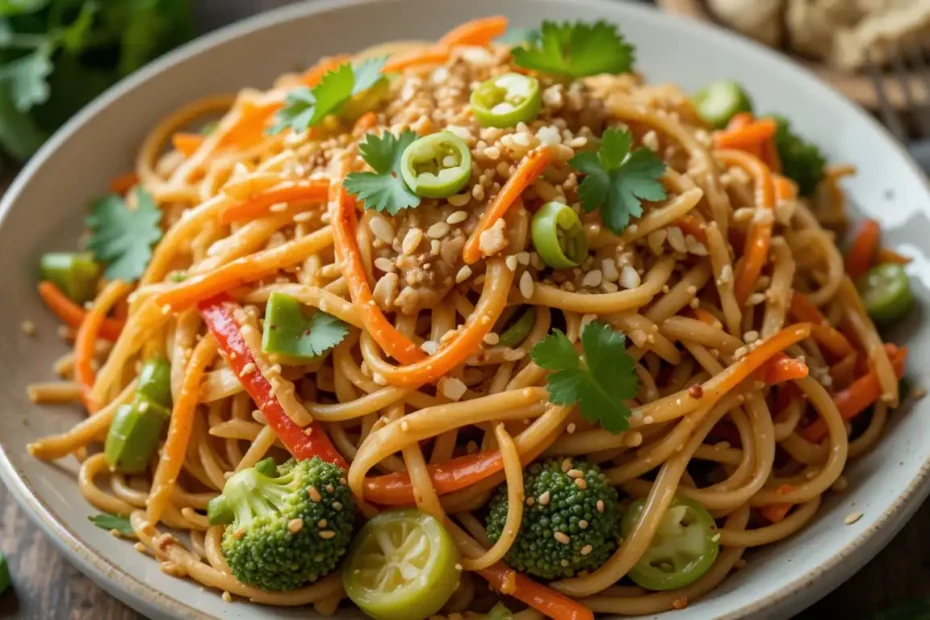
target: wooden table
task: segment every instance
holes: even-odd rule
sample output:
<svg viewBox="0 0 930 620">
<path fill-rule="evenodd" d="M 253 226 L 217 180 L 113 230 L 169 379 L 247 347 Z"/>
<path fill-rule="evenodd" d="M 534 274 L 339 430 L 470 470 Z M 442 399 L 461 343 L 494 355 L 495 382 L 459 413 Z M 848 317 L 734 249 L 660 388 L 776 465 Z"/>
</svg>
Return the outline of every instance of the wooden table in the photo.
<svg viewBox="0 0 930 620">
<path fill-rule="evenodd" d="M 29 520 L 4 488 L 0 486 L 0 548 L 9 560 L 15 588 L 0 598 L 0 619 L 46 620 L 139 620 L 143 617 L 107 594 L 70 564 Z M 880 555 L 845 584 L 796 618 L 803 620 L 836 617 L 852 619 L 866 618 L 872 613 L 912 597 L 930 593 L 930 500 L 908 525 Z M 199 18 L 202 24 L 213 26 L 261 9 L 285 4 L 290 0 L 201 0 Z M 0 179 L 0 194 L 6 185 Z"/>
</svg>

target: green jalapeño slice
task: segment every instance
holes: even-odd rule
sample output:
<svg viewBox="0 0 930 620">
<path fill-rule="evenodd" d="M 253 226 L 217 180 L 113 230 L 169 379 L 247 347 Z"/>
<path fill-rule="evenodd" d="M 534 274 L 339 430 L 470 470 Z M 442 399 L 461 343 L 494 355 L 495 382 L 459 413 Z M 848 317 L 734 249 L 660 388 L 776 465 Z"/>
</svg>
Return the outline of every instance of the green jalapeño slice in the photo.
<svg viewBox="0 0 930 620">
<path fill-rule="evenodd" d="M 448 131 L 443 131 L 417 139 L 403 151 L 401 166 L 403 178 L 409 189 L 421 197 L 440 198 L 457 194 L 470 181 L 472 162 L 470 150 L 462 139 Z"/>
<path fill-rule="evenodd" d="M 516 126 L 520 122 L 528 123 L 535 119 L 540 110 L 541 102 L 539 83 L 537 79 L 516 73 L 507 73 L 488 80 L 479 85 L 472 94 L 470 101 L 474 115 L 482 126 L 503 128 Z"/>
</svg>

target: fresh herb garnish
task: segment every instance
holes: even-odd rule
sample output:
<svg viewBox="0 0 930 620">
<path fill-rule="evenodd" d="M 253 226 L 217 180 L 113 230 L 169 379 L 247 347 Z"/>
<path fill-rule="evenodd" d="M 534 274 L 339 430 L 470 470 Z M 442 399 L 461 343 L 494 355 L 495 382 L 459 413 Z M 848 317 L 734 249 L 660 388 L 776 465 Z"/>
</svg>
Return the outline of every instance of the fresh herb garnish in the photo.
<svg viewBox="0 0 930 620">
<path fill-rule="evenodd" d="M 282 292 L 272 292 L 267 304 L 263 331 L 262 352 L 283 355 L 296 360 L 312 360 L 339 344 L 349 333 L 348 325 L 336 317 L 321 311 L 316 311 L 312 315 L 307 314 L 306 309 L 297 299 Z"/>
<path fill-rule="evenodd" d="M 159 225 L 162 215 L 152 196 L 140 187 L 135 190 L 136 207 L 131 209 L 121 196 L 113 194 L 107 195 L 91 204 L 91 214 L 86 221 L 91 233 L 86 248 L 94 253 L 94 261 L 108 263 L 104 275 L 109 279 L 119 279 L 129 282 L 136 280 L 144 273 L 152 256 L 152 245 L 161 239 L 162 231 Z"/>
<path fill-rule="evenodd" d="M 574 346 L 562 331 L 556 330 L 533 348 L 531 355 L 534 362 L 542 368 L 551 371 L 547 378 L 547 386 L 550 402 L 562 405 L 578 404 L 582 415 L 587 421 L 599 423 L 602 428 L 614 434 L 628 430 L 631 411 L 625 401 L 636 396 L 638 388 L 638 380 L 634 370 L 634 362 L 625 349 L 625 336 L 604 323 L 595 321 L 586 325 L 581 331 L 582 357 L 578 355 Z"/>
<path fill-rule="evenodd" d="M 601 146 L 596 153 L 583 152 L 574 156 L 569 163 L 586 176 L 578 187 L 579 198 L 584 209 L 589 212 L 600 209 L 602 222 L 615 234 L 621 234 L 632 218 L 642 216 L 642 200 L 657 201 L 666 198 L 665 188 L 658 180 L 664 173 L 666 166 L 655 152 L 645 147 L 631 151 L 633 137 L 631 132 L 610 128 L 603 133 Z"/>
<path fill-rule="evenodd" d="M 387 56 L 365 60 L 356 67 L 349 63 L 342 64 L 324 75 L 317 86 L 298 89 L 289 93 L 286 99 L 286 105 L 277 114 L 277 124 L 270 129 L 270 133 L 275 134 L 287 128 L 299 133 L 319 124 L 326 117 L 337 112 L 346 101 L 370 88 L 382 78 L 381 70 L 386 62 Z"/>
<path fill-rule="evenodd" d="M 0 0 L 0 148 L 18 159 L 25 159 L 61 124 L 107 87 L 160 54 L 186 41 L 195 34 L 190 0 L 159 0 L 104 2 L 97 0 Z"/>
<path fill-rule="evenodd" d="M 634 58 L 633 47 L 626 42 L 615 26 L 604 21 L 589 24 L 581 21 L 560 23 L 544 21 L 535 37 L 525 38 L 525 44 L 512 50 L 514 61 L 519 66 L 544 73 L 573 78 L 602 74 L 620 74 L 630 72 Z"/>
<path fill-rule="evenodd" d="M 102 513 L 94 516 L 89 516 L 88 520 L 96 526 L 108 531 L 117 531 L 121 536 L 130 537 L 135 537 L 134 531 L 130 522 L 127 518 L 106 513 Z"/>
<path fill-rule="evenodd" d="M 407 129 L 398 138 L 387 131 L 380 137 L 370 132 L 359 146 L 363 160 L 373 168 L 375 172 L 358 172 L 347 175 L 344 184 L 346 190 L 364 202 L 364 208 L 385 211 L 395 216 L 400 210 L 419 205 L 421 200 L 404 182 L 401 169 L 402 155 L 405 149 L 417 139 L 417 133 Z"/>
<path fill-rule="evenodd" d="M 786 118 L 773 114 L 777 124 L 775 142 L 783 170 L 783 174 L 797 183 L 800 195 L 805 196 L 812 195 L 823 178 L 826 160 L 816 145 L 805 140 L 792 131 L 790 122 Z"/>
</svg>

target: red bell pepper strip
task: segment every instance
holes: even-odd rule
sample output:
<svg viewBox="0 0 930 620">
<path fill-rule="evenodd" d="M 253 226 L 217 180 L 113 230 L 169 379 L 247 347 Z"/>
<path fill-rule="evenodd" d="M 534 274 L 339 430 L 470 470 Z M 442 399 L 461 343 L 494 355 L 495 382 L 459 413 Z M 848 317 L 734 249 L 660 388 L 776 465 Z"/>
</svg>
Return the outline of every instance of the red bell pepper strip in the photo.
<svg viewBox="0 0 930 620">
<path fill-rule="evenodd" d="M 208 328 L 217 342 L 219 350 L 230 367 L 234 371 L 240 382 L 256 404 L 270 426 L 291 454 L 298 460 L 306 460 L 318 455 L 323 460 L 348 470 L 348 464 L 331 442 L 320 424 L 315 421 L 304 430 L 289 417 L 275 395 L 270 383 L 259 370 L 255 358 L 243 338 L 238 324 L 233 315 L 234 303 L 227 296 L 219 296 L 200 302 L 198 308 Z M 245 371 L 249 363 L 254 370 Z"/>
</svg>

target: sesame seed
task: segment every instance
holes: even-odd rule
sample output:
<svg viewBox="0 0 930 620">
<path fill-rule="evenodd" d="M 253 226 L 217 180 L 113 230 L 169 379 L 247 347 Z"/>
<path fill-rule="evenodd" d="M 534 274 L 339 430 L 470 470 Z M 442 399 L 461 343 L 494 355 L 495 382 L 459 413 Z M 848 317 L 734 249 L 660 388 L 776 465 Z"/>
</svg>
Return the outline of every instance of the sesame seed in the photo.
<svg viewBox="0 0 930 620">
<path fill-rule="evenodd" d="M 525 502 L 527 506 L 533 506 L 536 502 L 535 498 L 531 496 L 526 498 Z"/>
<path fill-rule="evenodd" d="M 423 351 L 430 355 L 435 354 L 438 350 L 440 346 L 437 342 L 431 340 L 427 340 L 422 343 L 420 347 Z"/>
<path fill-rule="evenodd" d="M 674 609 L 679 610 L 683 609 L 687 607 L 688 601 L 686 597 L 681 597 L 673 600 L 672 605 Z"/>
<path fill-rule="evenodd" d="M 395 233 L 394 229 L 390 222 L 385 218 L 379 215 L 373 215 L 369 222 L 369 228 L 376 238 L 388 244 L 392 243 Z"/>
<path fill-rule="evenodd" d="M 654 418 L 651 416 L 647 416 L 643 418 L 643 422 L 648 425 L 648 424 L 652 424 L 654 422 Z"/>
<path fill-rule="evenodd" d="M 525 266 L 529 265 L 530 261 L 530 257 L 529 252 L 523 251 L 516 254 L 517 261 L 521 264 Z"/>
<path fill-rule="evenodd" d="M 641 277 L 634 267 L 628 265 L 624 265 L 620 273 L 618 284 L 625 289 L 631 289 L 639 287 L 641 284 Z"/>
<path fill-rule="evenodd" d="M 402 244 L 402 252 L 408 255 L 412 255 L 416 250 L 423 238 L 423 231 L 418 228 L 409 229 L 404 238 Z"/>
<path fill-rule="evenodd" d="M 240 376 L 246 376 L 253 373 L 257 370 L 256 364 L 253 362 L 249 362 L 243 366 Z"/>
<path fill-rule="evenodd" d="M 759 339 L 759 332 L 755 330 L 752 330 L 745 333 L 743 337 L 744 342 L 748 343 L 752 343 Z"/>
<path fill-rule="evenodd" d="M 447 217 L 446 222 L 451 225 L 458 224 L 466 220 L 468 216 L 467 211 L 459 210 L 454 212 Z"/>
<path fill-rule="evenodd" d="M 573 468 L 573 464 L 571 459 L 567 458 L 562 461 L 561 465 L 561 469 L 563 473 L 566 473 Z"/>
<path fill-rule="evenodd" d="M 566 428 L 566 432 L 570 434 L 575 432 L 576 428 L 577 428 L 575 423 L 569 423 Z"/>
<path fill-rule="evenodd" d="M 322 497 L 318 490 L 313 486 L 307 487 L 307 492 L 309 496 L 313 502 L 321 502 Z"/>
<path fill-rule="evenodd" d="M 855 523 L 861 519 L 864 514 L 860 512 L 858 512 L 847 515 L 843 522 L 847 525 L 851 525 Z"/>
<path fill-rule="evenodd" d="M 599 513 L 603 513 L 605 508 L 605 506 L 603 500 L 598 500 L 596 506 Z"/>
<path fill-rule="evenodd" d="M 334 538 L 336 534 L 334 531 L 330 530 L 324 530 L 319 532 L 319 537 L 325 540 L 328 540 Z"/>
<path fill-rule="evenodd" d="M 549 504 L 551 497 L 551 493 L 547 490 L 540 495 L 538 499 L 538 503 L 545 506 Z"/>
<path fill-rule="evenodd" d="M 289 521 L 287 527 L 288 531 L 294 534 L 298 533 L 302 529 L 303 525 L 303 520 L 299 518 L 296 518 Z"/>
<path fill-rule="evenodd" d="M 459 401 L 468 389 L 464 382 L 454 377 L 445 377 L 438 382 L 439 393 L 453 401 Z"/>
<path fill-rule="evenodd" d="M 721 535 L 718 531 L 717 533 L 715 533 L 711 540 L 714 542 L 716 542 L 720 540 Z"/>
<path fill-rule="evenodd" d="M 571 469 L 567 472 L 567 475 L 571 478 L 583 478 L 584 474 L 583 470 L 577 469 Z"/>
<path fill-rule="evenodd" d="M 392 260 L 388 258 L 384 257 L 379 257 L 374 260 L 374 266 L 378 269 L 383 272 L 388 273 L 394 272 L 394 264 Z"/>
<path fill-rule="evenodd" d="M 432 239 L 438 239 L 443 237 L 447 235 L 451 230 L 449 225 L 445 222 L 437 222 L 431 226 L 427 231 L 427 236 Z"/>
<path fill-rule="evenodd" d="M 36 326 L 34 322 L 30 320 L 26 320 L 21 323 L 21 328 L 24 334 L 28 336 L 34 336 L 36 333 Z"/>
<path fill-rule="evenodd" d="M 459 571 L 463 570 L 463 566 L 459 563 L 456 563 L 454 566 L 455 570 Z"/>
<path fill-rule="evenodd" d="M 332 504 L 332 508 L 337 512 L 342 510 L 343 509 L 343 505 L 342 503 L 338 501 L 334 501 Z"/>
<path fill-rule="evenodd" d="M 619 273 L 617 269 L 616 262 L 613 258 L 609 258 L 601 260 L 601 268 L 604 280 L 611 282 L 616 282 L 619 277 Z"/>
<path fill-rule="evenodd" d="M 534 283 L 529 272 L 525 271 L 520 278 L 519 289 L 522 296 L 527 299 L 532 298 L 534 290 Z"/>
<path fill-rule="evenodd" d="M 668 241 L 671 246 L 676 252 L 687 253 L 687 245 L 686 247 L 684 236 L 680 228 L 674 227 L 667 228 Z"/>
<path fill-rule="evenodd" d="M 457 283 L 461 283 L 468 279 L 472 274 L 472 270 L 470 266 L 464 265 L 457 273 L 455 279 Z"/>
<path fill-rule="evenodd" d="M 588 521 L 586 520 L 580 520 L 578 524 L 579 528 L 582 529 L 586 529 L 589 525 Z"/>
<path fill-rule="evenodd" d="M 500 150 L 494 146 L 490 146 L 484 149 L 483 154 L 487 157 L 492 160 L 496 160 L 500 158 L 501 154 Z"/>
<path fill-rule="evenodd" d="M 449 204 L 455 207 L 461 207 L 467 205 L 471 199 L 471 195 L 468 193 L 464 194 L 460 194 L 451 196 L 446 200 L 450 203 Z"/>
<path fill-rule="evenodd" d="M 581 555 L 585 556 L 589 554 L 593 551 L 593 546 L 589 544 L 583 547 L 580 551 Z"/>
<path fill-rule="evenodd" d="M 569 536 L 562 532 L 556 532 L 552 535 L 556 541 L 562 544 L 569 544 L 571 540 Z"/>
<path fill-rule="evenodd" d="M 518 263 L 516 255 L 510 255 L 505 258 L 505 263 L 507 267 L 510 271 L 516 271 Z"/>
<path fill-rule="evenodd" d="M 493 332 L 489 332 L 488 334 L 484 336 L 483 341 L 487 344 L 491 346 L 495 346 L 499 343 L 500 339 L 499 335 Z"/>
<path fill-rule="evenodd" d="M 587 484 L 584 478 L 576 478 L 575 481 L 576 486 L 583 490 L 587 489 Z"/>
<path fill-rule="evenodd" d="M 223 592 L 221 596 L 222 600 L 227 603 L 232 602 L 232 598 L 231 594 L 227 591 L 223 591 Z"/>
<path fill-rule="evenodd" d="M 582 281 L 582 286 L 589 287 L 596 287 L 600 285 L 603 277 L 601 270 L 595 269 L 586 273 Z"/>
<path fill-rule="evenodd" d="M 624 440 L 624 445 L 628 447 L 634 448 L 639 446 L 642 444 L 643 438 L 642 434 L 634 431 L 627 434 Z"/>
</svg>

